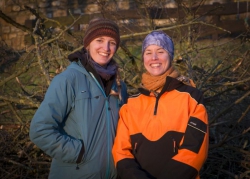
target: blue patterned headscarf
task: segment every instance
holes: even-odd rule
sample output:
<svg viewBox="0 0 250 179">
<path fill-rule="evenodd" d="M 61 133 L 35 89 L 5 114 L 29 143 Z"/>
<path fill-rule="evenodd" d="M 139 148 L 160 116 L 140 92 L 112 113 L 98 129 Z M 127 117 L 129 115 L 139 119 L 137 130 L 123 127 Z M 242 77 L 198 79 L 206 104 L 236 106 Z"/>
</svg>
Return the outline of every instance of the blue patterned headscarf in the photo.
<svg viewBox="0 0 250 179">
<path fill-rule="evenodd" d="M 166 34 L 162 31 L 153 31 L 147 35 L 144 40 L 142 46 L 142 56 L 143 56 L 145 49 L 150 45 L 156 45 L 161 47 L 167 51 L 169 55 L 171 60 L 173 60 L 174 54 L 174 45 L 172 39 Z"/>
</svg>

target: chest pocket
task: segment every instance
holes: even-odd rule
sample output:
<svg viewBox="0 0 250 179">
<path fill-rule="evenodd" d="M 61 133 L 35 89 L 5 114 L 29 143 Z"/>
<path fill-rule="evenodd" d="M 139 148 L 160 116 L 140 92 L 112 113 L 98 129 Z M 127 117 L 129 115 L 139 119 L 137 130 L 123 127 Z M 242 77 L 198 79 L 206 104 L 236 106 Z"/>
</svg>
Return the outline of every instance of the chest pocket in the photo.
<svg viewBox="0 0 250 179">
<path fill-rule="evenodd" d="M 75 103 L 80 100 L 86 100 L 91 98 L 90 92 L 87 90 L 83 90 L 79 91 L 73 99 L 74 99 L 71 105 L 71 108 L 74 109 L 75 107 Z"/>
<path fill-rule="evenodd" d="M 94 104 L 96 103 L 96 99 L 102 99 L 103 95 L 99 88 L 96 85 L 92 78 L 93 77 L 86 78 L 88 77 L 84 76 L 84 80 L 78 81 L 76 86 L 75 87 L 76 91 L 75 92 L 75 96 L 71 106 L 74 110 L 76 106 L 75 105 L 79 103 L 82 104 L 86 105 L 87 104 Z M 91 103 L 86 103 L 85 99 L 86 100 L 90 102 Z M 91 102 L 94 100 L 94 103 Z"/>
<path fill-rule="evenodd" d="M 73 102 L 71 106 L 73 108 L 75 107 L 75 103 L 80 100 L 92 100 L 101 99 L 103 98 L 103 94 L 102 96 L 101 92 L 95 91 L 95 90 L 90 92 L 89 90 L 81 90 L 80 93 L 79 91 L 77 95 L 76 93 L 76 95 Z"/>
<path fill-rule="evenodd" d="M 92 96 L 90 96 L 90 92 L 87 90 L 81 90 L 81 92 L 80 90 L 76 96 L 75 100 L 77 101 L 78 100 L 84 99 L 88 99 Z"/>
</svg>

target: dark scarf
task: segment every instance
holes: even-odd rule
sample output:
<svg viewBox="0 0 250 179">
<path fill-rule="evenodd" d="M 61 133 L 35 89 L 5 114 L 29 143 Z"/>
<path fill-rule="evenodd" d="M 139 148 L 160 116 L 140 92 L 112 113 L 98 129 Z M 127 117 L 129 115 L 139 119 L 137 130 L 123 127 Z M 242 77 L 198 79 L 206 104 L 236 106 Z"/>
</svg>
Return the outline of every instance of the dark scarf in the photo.
<svg viewBox="0 0 250 179">
<path fill-rule="evenodd" d="M 106 65 L 104 66 L 102 66 L 97 63 L 91 58 L 89 61 L 97 72 L 101 77 L 102 78 L 107 81 L 114 75 L 116 74 L 117 70 L 117 66 L 113 59 Z"/>
<path fill-rule="evenodd" d="M 116 62 L 112 59 L 111 60 L 107 65 L 103 66 L 102 66 L 97 63 L 91 58 L 89 54 L 85 48 L 84 48 L 80 51 L 78 51 L 74 53 L 69 55 L 68 58 L 72 63 L 72 61 L 76 61 L 76 62 L 80 59 L 82 64 L 84 67 L 91 66 L 101 77 L 103 79 L 107 81 L 113 76 L 117 73 L 117 69 L 118 69 Z"/>
<path fill-rule="evenodd" d="M 96 78 L 99 83 L 103 88 L 105 91 L 106 95 L 108 95 L 110 93 L 112 85 L 117 75 L 118 71 L 118 67 L 113 59 L 104 67 L 101 66 L 96 68 L 94 64 L 91 62 L 94 62 L 90 57 L 88 54 L 86 49 L 84 47 L 82 50 L 75 52 L 69 55 L 68 58 L 72 63 L 74 61 L 80 63 L 87 71 L 92 73 Z M 115 67 L 115 71 L 114 69 Z"/>
</svg>

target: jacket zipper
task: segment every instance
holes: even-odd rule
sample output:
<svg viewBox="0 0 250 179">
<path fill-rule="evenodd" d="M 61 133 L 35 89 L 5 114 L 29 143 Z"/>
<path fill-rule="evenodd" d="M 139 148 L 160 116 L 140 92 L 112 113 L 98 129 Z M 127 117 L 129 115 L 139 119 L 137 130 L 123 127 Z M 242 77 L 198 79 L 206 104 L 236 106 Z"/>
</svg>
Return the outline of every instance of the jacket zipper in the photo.
<svg viewBox="0 0 250 179">
<path fill-rule="evenodd" d="M 107 179 L 109 178 L 110 168 L 110 153 L 109 151 L 111 150 L 109 146 L 110 140 L 110 132 L 109 127 L 110 115 L 108 117 L 107 128 L 107 132 L 108 148 L 108 154 L 107 152 L 108 160 L 107 164 L 106 177 Z M 90 71 L 90 74 L 96 83 L 98 87 L 99 87 L 103 94 L 105 98 L 105 104 L 107 115 L 110 114 L 109 109 L 110 109 L 109 105 L 108 104 L 108 95 L 107 97 L 104 90 L 103 92 L 103 90 L 99 83 L 92 73 Z"/>
<path fill-rule="evenodd" d="M 137 152 L 137 141 L 134 146 L 134 151 L 133 149 L 135 155 Z"/>
<path fill-rule="evenodd" d="M 178 148 L 176 142 L 176 141 L 173 137 L 172 141 L 173 139 L 173 151 L 174 153 L 178 153 Z"/>
<path fill-rule="evenodd" d="M 154 115 L 156 115 L 157 114 L 158 104 L 160 96 L 159 94 L 161 94 L 154 91 L 151 92 L 154 94 L 154 95 L 156 99 L 154 110 Z"/>
</svg>

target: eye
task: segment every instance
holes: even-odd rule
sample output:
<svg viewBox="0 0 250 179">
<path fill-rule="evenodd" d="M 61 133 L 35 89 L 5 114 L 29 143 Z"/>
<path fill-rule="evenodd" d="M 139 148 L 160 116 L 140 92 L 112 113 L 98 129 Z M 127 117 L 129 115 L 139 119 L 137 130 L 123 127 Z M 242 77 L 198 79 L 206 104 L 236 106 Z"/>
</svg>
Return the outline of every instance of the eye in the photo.
<svg viewBox="0 0 250 179">
<path fill-rule="evenodd" d="M 149 51 L 145 51 L 144 55 L 145 53 L 145 55 L 149 55 L 153 52 Z"/>
<path fill-rule="evenodd" d="M 101 39 L 96 39 L 96 41 L 100 43 L 104 41 Z"/>
<path fill-rule="evenodd" d="M 116 45 L 116 42 L 114 41 L 110 41 L 111 46 L 112 45 Z"/>
</svg>

